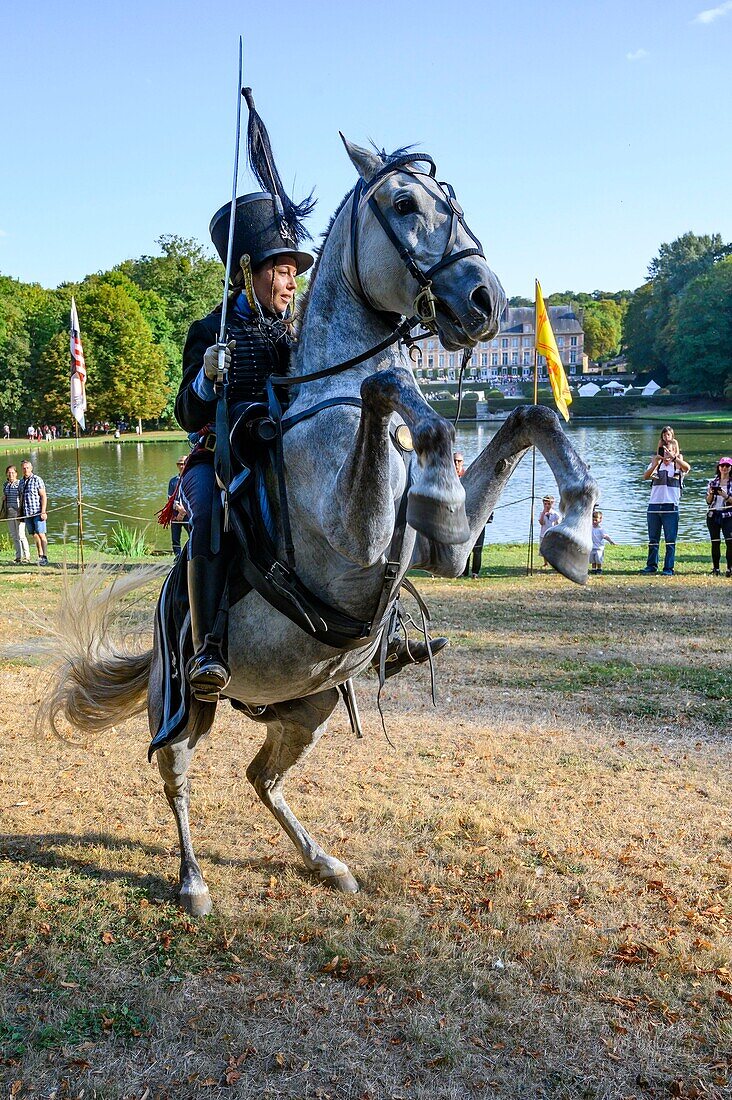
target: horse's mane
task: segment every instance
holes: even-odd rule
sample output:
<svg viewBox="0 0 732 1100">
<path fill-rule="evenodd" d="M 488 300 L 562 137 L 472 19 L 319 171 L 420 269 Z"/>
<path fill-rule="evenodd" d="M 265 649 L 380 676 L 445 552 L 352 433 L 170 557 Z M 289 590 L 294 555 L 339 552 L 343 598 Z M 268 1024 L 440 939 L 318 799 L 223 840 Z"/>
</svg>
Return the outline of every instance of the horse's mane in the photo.
<svg viewBox="0 0 732 1100">
<path fill-rule="evenodd" d="M 309 278 L 307 287 L 303 295 L 298 309 L 297 326 L 302 327 L 310 301 L 310 292 L 316 278 L 324 249 L 334 224 L 342 210 L 351 197 L 355 188 L 355 184 L 346 194 L 338 205 L 329 222 L 328 226 L 321 236 L 321 242 L 313 249 L 316 259 Z M 372 142 L 372 146 L 384 165 L 403 156 L 416 146 L 410 145 L 401 147 L 388 154 L 383 149 L 379 150 L 377 146 Z"/>
</svg>

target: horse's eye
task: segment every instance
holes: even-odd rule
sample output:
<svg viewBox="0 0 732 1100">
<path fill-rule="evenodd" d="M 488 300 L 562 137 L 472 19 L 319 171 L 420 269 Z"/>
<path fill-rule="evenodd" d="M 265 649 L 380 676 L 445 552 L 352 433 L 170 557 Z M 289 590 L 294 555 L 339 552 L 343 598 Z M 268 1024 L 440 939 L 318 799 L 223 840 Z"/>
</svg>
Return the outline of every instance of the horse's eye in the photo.
<svg viewBox="0 0 732 1100">
<path fill-rule="evenodd" d="M 415 200 L 411 197 L 401 197 L 396 200 L 394 204 L 394 208 L 399 216 L 404 216 L 416 212 L 418 208 Z"/>
</svg>

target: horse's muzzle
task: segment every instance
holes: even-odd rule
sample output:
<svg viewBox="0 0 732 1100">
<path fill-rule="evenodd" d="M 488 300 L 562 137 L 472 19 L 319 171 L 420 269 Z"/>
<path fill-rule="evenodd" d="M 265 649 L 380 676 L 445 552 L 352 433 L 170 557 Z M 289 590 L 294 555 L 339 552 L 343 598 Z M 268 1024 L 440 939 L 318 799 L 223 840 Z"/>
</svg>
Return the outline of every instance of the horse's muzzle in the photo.
<svg viewBox="0 0 732 1100">
<path fill-rule="evenodd" d="M 496 280 L 492 286 L 483 283 L 473 291 L 470 297 L 471 302 L 475 310 L 479 312 L 482 318 L 482 325 L 478 340 L 485 340 L 493 338 L 499 330 L 500 318 L 506 306 L 506 297 L 502 287 Z"/>
</svg>

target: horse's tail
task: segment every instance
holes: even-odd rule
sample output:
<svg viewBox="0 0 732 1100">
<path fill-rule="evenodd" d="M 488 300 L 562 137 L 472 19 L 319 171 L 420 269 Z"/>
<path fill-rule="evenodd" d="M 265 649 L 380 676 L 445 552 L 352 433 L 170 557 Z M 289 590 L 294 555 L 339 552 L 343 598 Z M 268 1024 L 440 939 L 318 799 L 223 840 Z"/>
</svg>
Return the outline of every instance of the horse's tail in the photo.
<svg viewBox="0 0 732 1100">
<path fill-rule="evenodd" d="M 36 648 L 52 657 L 55 665 L 48 689 L 39 706 L 36 723 L 38 729 L 50 726 L 58 736 L 63 736 L 58 724 L 59 718 L 64 718 L 77 730 L 91 734 L 100 732 L 145 710 L 153 650 L 140 647 L 140 634 L 149 633 L 151 616 L 148 607 L 140 614 L 139 600 L 127 600 L 129 596 L 168 571 L 159 567 L 140 567 L 114 579 L 111 585 L 100 590 L 100 583 L 109 573 L 103 569 L 93 567 L 76 583 L 65 590 L 55 624 Z"/>
</svg>

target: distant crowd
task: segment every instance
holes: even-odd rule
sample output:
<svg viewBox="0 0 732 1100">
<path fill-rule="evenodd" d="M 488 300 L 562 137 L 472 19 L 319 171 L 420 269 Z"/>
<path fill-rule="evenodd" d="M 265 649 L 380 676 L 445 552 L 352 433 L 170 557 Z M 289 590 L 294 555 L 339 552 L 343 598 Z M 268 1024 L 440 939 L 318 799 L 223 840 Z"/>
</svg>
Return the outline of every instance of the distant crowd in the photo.
<svg viewBox="0 0 732 1100">
<path fill-rule="evenodd" d="M 29 424 L 24 434 L 29 443 L 34 444 L 44 442 L 52 442 L 61 438 L 70 438 L 73 434 L 73 426 L 67 425 L 45 424 L 37 426 Z M 101 434 L 112 434 L 119 435 L 129 430 L 129 424 L 122 419 L 113 424 L 107 421 L 98 421 L 87 426 L 86 434 L 96 435 Z M 3 426 L 3 439 L 9 441 L 12 437 L 11 425 L 6 422 Z M 139 435 L 139 424 L 134 430 Z"/>
</svg>

